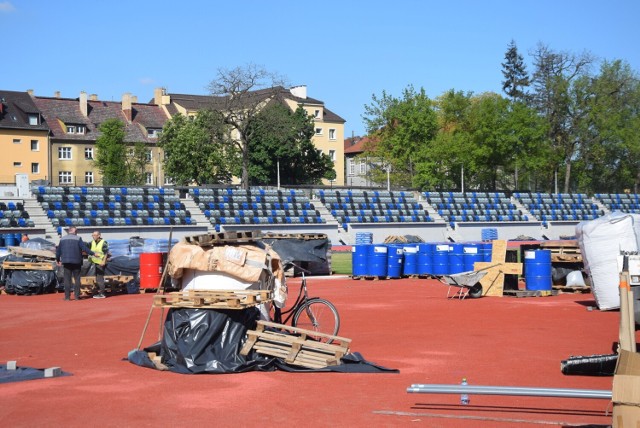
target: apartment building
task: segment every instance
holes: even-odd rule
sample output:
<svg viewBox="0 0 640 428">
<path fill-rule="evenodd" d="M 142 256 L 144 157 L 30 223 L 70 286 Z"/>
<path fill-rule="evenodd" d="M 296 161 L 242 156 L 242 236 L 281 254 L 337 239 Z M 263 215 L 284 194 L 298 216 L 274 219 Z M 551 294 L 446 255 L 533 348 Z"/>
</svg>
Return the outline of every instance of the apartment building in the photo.
<svg viewBox="0 0 640 428">
<path fill-rule="evenodd" d="M 50 176 L 49 155 L 49 129 L 35 103 L 27 92 L 23 92 L 0 90 L 0 146 L 3 154 L 0 158 L 0 184 L 14 184 L 16 180 L 16 174 L 27 174 L 29 182 L 36 180 L 46 180 Z"/>
<path fill-rule="evenodd" d="M 263 98 L 265 102 L 272 97 L 277 97 L 294 111 L 300 106 L 304 108 L 308 115 L 313 116 L 315 133 L 312 141 L 317 149 L 330 156 L 334 162 L 336 174 L 336 178 L 333 182 L 325 181 L 327 185 L 331 184 L 341 186 L 345 184 L 344 165 L 344 126 L 345 120 L 327 108 L 322 101 L 307 96 L 307 86 L 298 86 L 288 89 L 281 87 L 271 88 L 253 92 L 257 99 Z M 225 103 L 219 97 L 186 94 L 168 93 L 162 88 L 155 88 L 153 102 L 162 107 L 169 116 L 173 116 L 179 113 L 188 117 L 196 115 L 199 110 L 206 108 L 224 108 Z"/>
<path fill-rule="evenodd" d="M 33 102 L 41 113 L 50 132 L 51 160 L 50 176 L 52 185 L 102 185 L 102 177 L 94 165 L 95 143 L 100 134 L 99 126 L 108 119 L 120 119 L 125 125 L 125 142 L 132 144 L 143 142 L 148 146 L 147 158 L 148 164 L 145 168 L 146 184 L 157 185 L 167 184 L 171 180 L 164 176 L 162 166 L 162 152 L 157 146 L 157 140 L 168 117 L 164 110 L 153 104 L 137 103 L 137 97 L 127 93 L 123 95 L 121 102 L 101 101 L 95 94 L 88 96 L 86 92 L 81 92 L 79 98 L 62 98 L 58 92 L 52 97 L 33 96 Z"/>
</svg>

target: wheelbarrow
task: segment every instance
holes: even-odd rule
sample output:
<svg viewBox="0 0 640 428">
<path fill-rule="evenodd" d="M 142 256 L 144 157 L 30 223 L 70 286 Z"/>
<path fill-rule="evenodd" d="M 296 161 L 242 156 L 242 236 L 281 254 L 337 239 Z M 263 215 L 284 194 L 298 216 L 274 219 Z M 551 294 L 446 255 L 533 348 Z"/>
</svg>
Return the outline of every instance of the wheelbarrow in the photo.
<svg viewBox="0 0 640 428">
<path fill-rule="evenodd" d="M 457 297 L 462 300 L 469 296 L 473 298 L 478 298 L 482 296 L 483 292 L 482 286 L 479 282 L 487 273 L 488 268 L 484 268 L 477 271 L 470 271 L 447 275 L 444 275 L 438 279 L 443 283 L 448 286 L 447 298 L 453 298 Z M 454 295 L 450 296 L 451 288 L 456 286 L 458 290 Z"/>
</svg>

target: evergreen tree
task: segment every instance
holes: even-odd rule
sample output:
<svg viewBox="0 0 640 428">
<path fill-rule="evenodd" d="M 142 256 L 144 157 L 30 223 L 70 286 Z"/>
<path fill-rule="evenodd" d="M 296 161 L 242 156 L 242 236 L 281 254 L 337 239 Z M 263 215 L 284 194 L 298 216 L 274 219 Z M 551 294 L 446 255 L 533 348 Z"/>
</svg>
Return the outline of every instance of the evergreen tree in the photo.
<svg viewBox="0 0 640 428">
<path fill-rule="evenodd" d="M 518 51 L 515 41 L 511 40 L 505 55 L 505 62 L 502 63 L 502 72 L 505 79 L 502 83 L 503 92 L 514 101 L 524 101 L 527 95 L 525 90 L 530 84 L 530 80 L 525 66 L 523 56 Z"/>
</svg>

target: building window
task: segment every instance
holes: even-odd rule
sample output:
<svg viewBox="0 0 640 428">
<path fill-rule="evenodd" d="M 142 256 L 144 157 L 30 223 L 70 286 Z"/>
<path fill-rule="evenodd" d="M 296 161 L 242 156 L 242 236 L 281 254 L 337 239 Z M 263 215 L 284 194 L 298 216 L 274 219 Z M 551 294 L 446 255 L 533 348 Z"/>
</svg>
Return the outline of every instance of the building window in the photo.
<svg viewBox="0 0 640 428">
<path fill-rule="evenodd" d="M 335 162 L 336 160 L 336 151 L 334 150 L 329 150 L 329 156 L 331 160 Z"/>
<path fill-rule="evenodd" d="M 152 173 L 148 172 L 146 173 L 145 174 L 145 183 L 148 185 L 152 185 L 153 183 L 153 177 Z"/>
<path fill-rule="evenodd" d="M 85 147 L 84 154 L 85 152 L 85 160 L 93 160 L 94 156 L 93 158 L 94 151 L 93 147 Z"/>
<path fill-rule="evenodd" d="M 58 156 L 59 160 L 71 160 L 72 158 L 71 147 L 59 147 L 58 150 Z"/>
<path fill-rule="evenodd" d="M 92 171 L 86 171 L 84 180 L 85 184 L 94 184 L 94 176 Z"/>
<path fill-rule="evenodd" d="M 321 111 L 320 109 L 316 109 L 315 111 L 314 109 L 314 118 L 319 119 L 321 118 Z"/>
<path fill-rule="evenodd" d="M 15 139 L 14 137 L 13 142 L 15 144 L 21 144 L 21 139 Z"/>
<path fill-rule="evenodd" d="M 31 151 L 39 151 L 39 141 L 37 140 L 31 140 Z"/>
<path fill-rule="evenodd" d="M 355 175 L 355 160 L 352 158 L 351 157 L 348 161 L 349 164 L 348 173 L 351 176 Z"/>
<path fill-rule="evenodd" d="M 164 180 L 164 184 L 167 185 L 171 185 L 175 184 L 174 181 L 173 177 L 171 177 L 165 176 Z"/>
<path fill-rule="evenodd" d="M 152 160 L 152 153 L 150 150 L 146 152 L 146 160 L 147 162 L 151 162 Z"/>
<path fill-rule="evenodd" d="M 361 160 L 360 163 L 360 174 L 362 174 L 362 175 L 366 173 L 366 162 L 363 160 Z"/>
<path fill-rule="evenodd" d="M 318 135 L 322 135 L 323 133 L 323 128 L 319 127 L 317 128 L 315 128 L 315 134 Z"/>
<path fill-rule="evenodd" d="M 329 139 L 332 140 L 336 140 L 336 129 L 329 129 Z"/>
<path fill-rule="evenodd" d="M 71 184 L 72 182 L 72 175 L 70 171 L 60 171 L 59 174 L 59 184 Z"/>
<path fill-rule="evenodd" d="M 161 129 L 153 128 L 148 128 L 147 130 L 147 134 L 148 138 L 158 138 L 161 132 Z"/>
<path fill-rule="evenodd" d="M 85 134 L 86 132 L 86 125 L 76 124 L 74 125 L 67 125 L 66 128 L 66 133 L 69 134 Z"/>
<path fill-rule="evenodd" d="M 37 114 L 30 114 L 28 115 L 29 125 L 39 125 L 39 115 Z"/>
<path fill-rule="evenodd" d="M 31 163 L 31 173 L 35 174 L 39 174 L 40 173 L 39 168 L 39 163 Z"/>
<path fill-rule="evenodd" d="M 13 166 L 17 168 L 23 167 L 22 166 L 22 162 L 13 162 Z"/>
<path fill-rule="evenodd" d="M 66 133 L 69 134 L 75 134 L 75 126 L 71 125 L 67 125 L 66 128 Z"/>
</svg>

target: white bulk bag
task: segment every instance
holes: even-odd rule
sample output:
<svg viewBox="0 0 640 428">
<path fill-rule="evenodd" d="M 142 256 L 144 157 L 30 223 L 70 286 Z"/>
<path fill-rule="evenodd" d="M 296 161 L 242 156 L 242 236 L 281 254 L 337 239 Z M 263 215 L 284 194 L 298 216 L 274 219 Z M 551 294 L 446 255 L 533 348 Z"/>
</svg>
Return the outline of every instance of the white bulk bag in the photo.
<svg viewBox="0 0 640 428">
<path fill-rule="evenodd" d="M 639 251 L 638 238 L 640 234 L 640 215 L 618 212 L 614 212 L 593 220 L 580 222 L 576 227 L 576 235 L 582 254 L 585 269 L 591 279 L 592 293 L 600 310 L 616 309 L 620 307 L 618 256 L 621 251 Z"/>
</svg>

